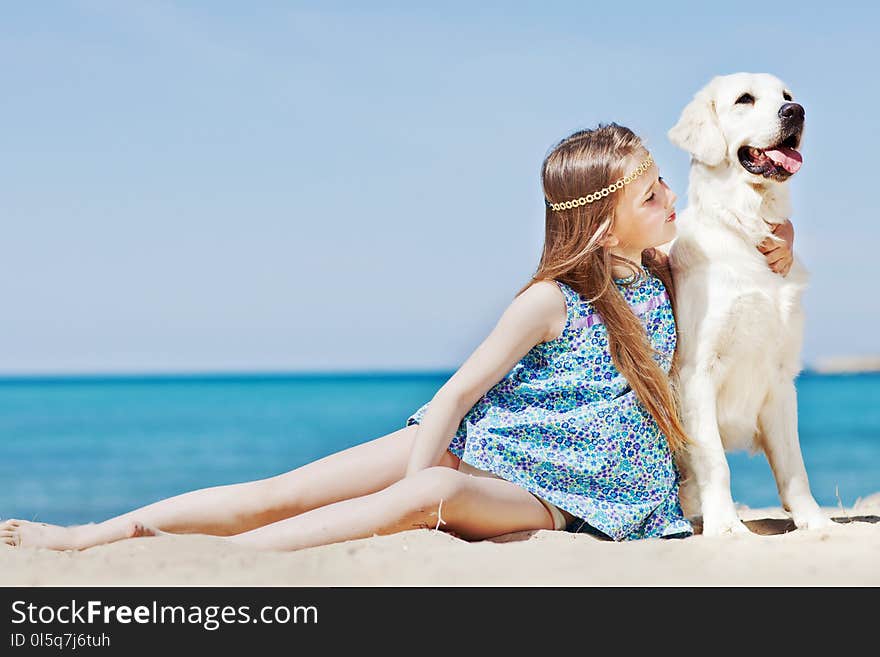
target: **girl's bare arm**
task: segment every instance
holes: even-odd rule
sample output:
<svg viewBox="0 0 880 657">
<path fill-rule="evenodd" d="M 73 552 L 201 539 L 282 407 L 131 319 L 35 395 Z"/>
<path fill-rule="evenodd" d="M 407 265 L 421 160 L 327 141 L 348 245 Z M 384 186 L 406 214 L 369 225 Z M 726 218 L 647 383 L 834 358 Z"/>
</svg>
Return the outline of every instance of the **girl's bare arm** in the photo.
<svg viewBox="0 0 880 657">
<path fill-rule="evenodd" d="M 406 476 L 437 464 L 450 443 L 464 415 L 489 389 L 499 381 L 537 344 L 556 337 L 566 314 L 565 298 L 554 281 L 539 281 L 519 295 L 506 309 L 490 334 L 433 397 L 421 421 L 408 464 Z"/>
</svg>

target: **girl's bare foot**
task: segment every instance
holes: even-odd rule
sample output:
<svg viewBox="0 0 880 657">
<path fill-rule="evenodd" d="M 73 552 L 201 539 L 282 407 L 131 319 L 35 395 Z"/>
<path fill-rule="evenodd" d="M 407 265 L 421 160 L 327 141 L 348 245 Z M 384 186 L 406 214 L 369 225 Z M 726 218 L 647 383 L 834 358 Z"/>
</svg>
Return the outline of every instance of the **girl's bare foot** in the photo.
<svg viewBox="0 0 880 657">
<path fill-rule="evenodd" d="M 147 536 L 154 536 L 165 533 L 135 521 L 129 521 L 116 529 L 106 526 L 102 523 L 66 527 L 22 520 L 10 519 L 0 523 L 0 543 L 13 547 L 39 547 L 54 550 L 79 550 L 124 539 Z"/>
</svg>

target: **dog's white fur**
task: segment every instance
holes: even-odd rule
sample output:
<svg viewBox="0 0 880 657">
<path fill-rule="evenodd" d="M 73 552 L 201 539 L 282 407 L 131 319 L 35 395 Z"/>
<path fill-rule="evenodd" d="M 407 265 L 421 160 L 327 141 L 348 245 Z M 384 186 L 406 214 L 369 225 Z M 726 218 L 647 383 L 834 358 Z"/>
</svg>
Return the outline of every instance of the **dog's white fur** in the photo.
<svg viewBox="0 0 880 657">
<path fill-rule="evenodd" d="M 730 489 L 730 473 L 724 450 L 764 451 L 775 477 L 783 507 L 791 513 L 797 528 L 819 528 L 831 524 L 812 497 L 799 444 L 794 379 L 801 369 L 800 356 L 804 318 L 800 300 L 809 275 L 797 258 L 785 278 L 771 270 L 757 245 L 771 234 L 771 226 L 790 217 L 789 193 L 785 185 L 748 172 L 738 161 L 738 149 L 745 144 L 765 149 L 778 141 L 781 129 L 778 112 L 789 89 L 772 75 L 741 73 L 717 77 L 696 94 L 668 135 L 672 142 L 692 154 L 687 207 L 680 215 L 678 233 L 669 250 L 677 303 L 679 377 L 683 426 L 694 443 L 676 459 L 683 476 L 680 497 L 686 516 L 702 516 L 704 535 L 749 531 L 737 516 Z M 746 91 L 755 97 L 754 105 L 735 104 Z"/>
</svg>

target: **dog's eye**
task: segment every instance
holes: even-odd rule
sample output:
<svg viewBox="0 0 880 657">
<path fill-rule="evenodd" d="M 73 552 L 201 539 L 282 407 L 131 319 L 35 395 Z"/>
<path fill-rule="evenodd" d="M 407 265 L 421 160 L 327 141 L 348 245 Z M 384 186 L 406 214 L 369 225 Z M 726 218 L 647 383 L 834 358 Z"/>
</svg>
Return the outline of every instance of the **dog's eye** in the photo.
<svg viewBox="0 0 880 657">
<path fill-rule="evenodd" d="M 754 104 L 755 100 L 754 96 L 748 93 L 744 93 L 736 100 L 736 104 Z"/>
<path fill-rule="evenodd" d="M 787 101 L 792 101 L 792 95 L 788 92 L 783 92 L 783 98 Z"/>
</svg>

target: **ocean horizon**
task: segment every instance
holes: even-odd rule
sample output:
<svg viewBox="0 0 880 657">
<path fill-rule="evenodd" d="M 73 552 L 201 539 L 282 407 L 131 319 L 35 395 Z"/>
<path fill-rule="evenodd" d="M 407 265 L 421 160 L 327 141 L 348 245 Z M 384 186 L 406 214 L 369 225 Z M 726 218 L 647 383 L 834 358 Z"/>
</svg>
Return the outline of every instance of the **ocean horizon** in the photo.
<svg viewBox="0 0 880 657">
<path fill-rule="evenodd" d="M 402 428 L 408 416 L 431 397 L 455 371 L 370 371 L 131 373 L 0 375 L 0 472 L 7 483 L 0 492 L 0 518 L 13 517 L 62 524 L 96 522 L 170 496 L 204 487 L 241 482 L 275 475 Z M 831 374 L 804 370 L 797 379 L 800 441 L 813 493 L 822 506 L 851 506 L 859 499 L 880 490 L 880 372 Z M 729 457 L 734 501 L 752 507 L 779 506 L 775 482 L 763 454 L 730 453 Z"/>
</svg>

